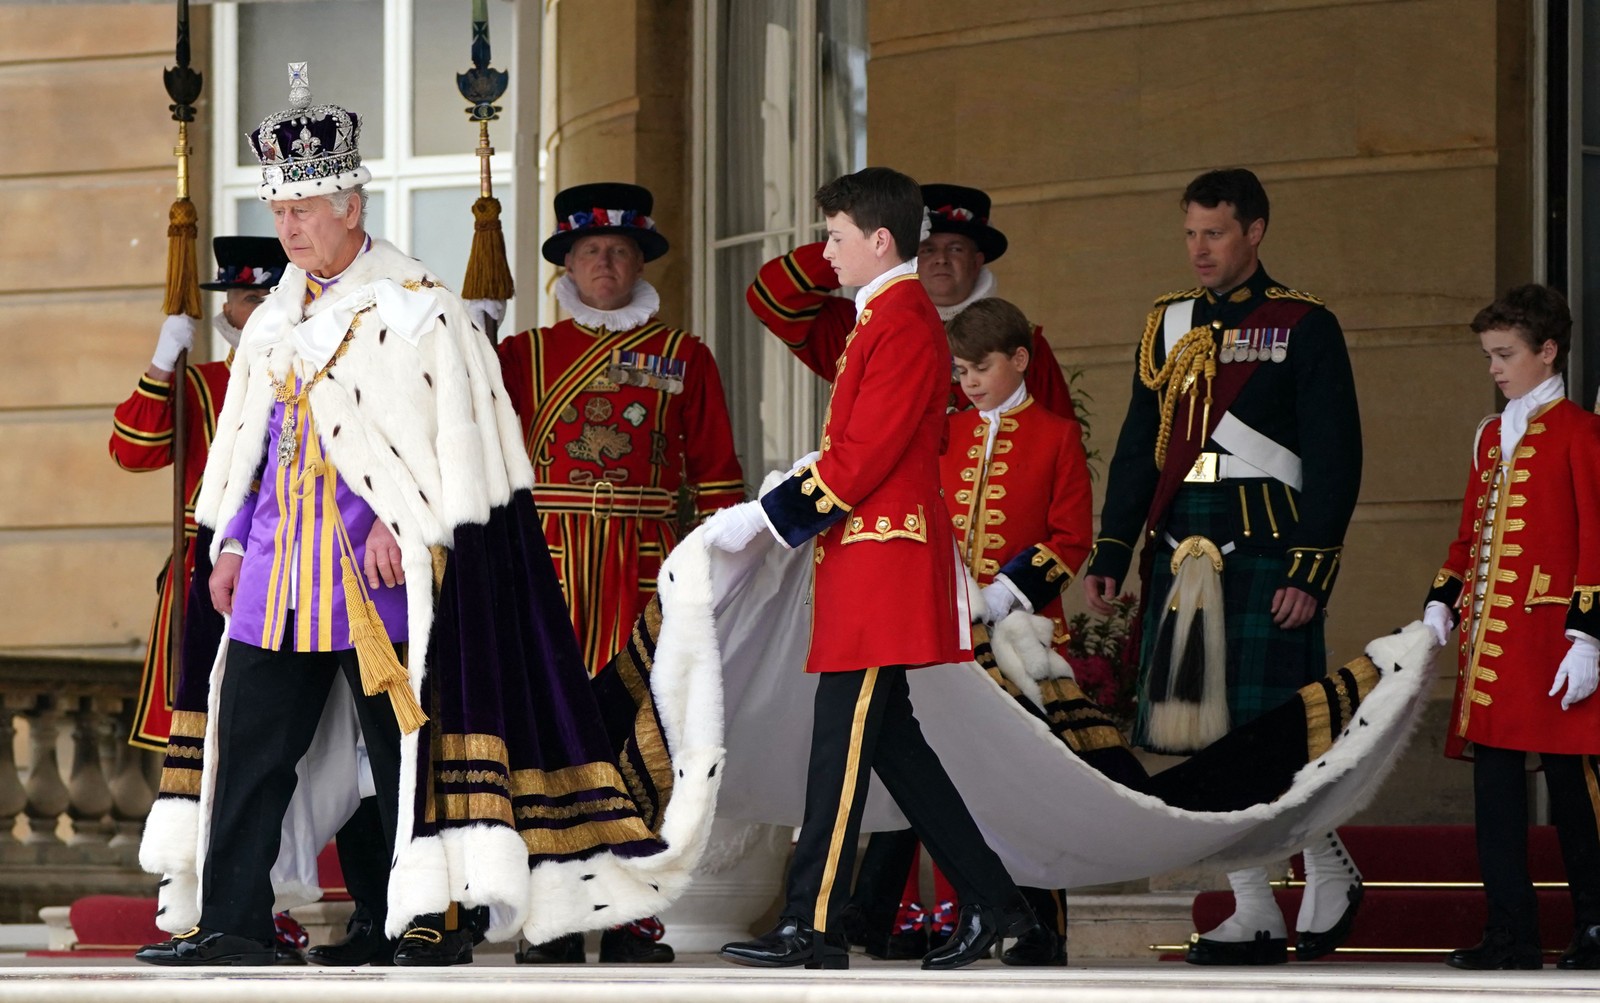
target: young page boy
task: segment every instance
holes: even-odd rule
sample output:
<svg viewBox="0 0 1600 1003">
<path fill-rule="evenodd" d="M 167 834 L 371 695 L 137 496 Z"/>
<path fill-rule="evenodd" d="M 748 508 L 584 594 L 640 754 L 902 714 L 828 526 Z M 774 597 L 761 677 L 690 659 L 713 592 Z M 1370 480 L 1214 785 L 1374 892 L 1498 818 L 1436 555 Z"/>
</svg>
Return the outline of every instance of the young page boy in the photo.
<svg viewBox="0 0 1600 1003">
<path fill-rule="evenodd" d="M 1508 401 L 1505 411 L 1479 425 L 1458 534 L 1427 598 L 1424 619 L 1443 646 L 1459 621 L 1459 668 L 1445 754 L 1473 760 L 1476 842 L 1489 913 L 1480 944 L 1450 953 L 1446 964 L 1463 969 L 1539 969 L 1542 965 L 1537 902 L 1527 869 L 1527 753 L 1539 753 L 1572 898 L 1576 933 L 1556 966 L 1565 969 L 1600 969 L 1600 785 L 1595 758 L 1600 752 L 1600 703 L 1593 698 L 1600 666 L 1600 419 L 1566 399 L 1563 376 L 1571 335 L 1572 317 L 1560 294 L 1542 285 L 1513 288 L 1473 320 L 1495 384 Z"/>
<path fill-rule="evenodd" d="M 961 895 L 963 906 L 954 937 L 923 959 L 923 969 L 957 969 L 986 954 L 997 937 L 1029 934 L 1038 924 L 921 732 L 908 696 L 907 669 L 970 659 L 969 620 L 951 535 L 939 494 L 939 456 L 944 436 L 950 358 L 943 326 L 914 269 L 923 206 L 916 181 L 888 168 L 870 168 L 825 184 L 816 196 L 827 223 L 827 258 L 843 284 L 857 286 L 858 319 L 838 359 L 819 450 L 762 499 L 724 509 L 707 522 L 706 542 L 726 550 L 740 550 L 760 533 L 770 531 L 791 549 L 811 540 L 815 565 L 812 636 L 806 671 L 818 674 L 805 812 L 789 873 L 786 902 L 777 925 L 762 937 L 723 946 L 724 959 L 764 967 L 848 968 L 848 945 L 836 921 L 845 903 L 870 770 L 874 770 Z"/>
<path fill-rule="evenodd" d="M 1092 490 L 1079 425 L 1039 406 L 1026 383 L 1032 326 L 1020 310 L 1005 299 L 989 298 L 974 302 L 948 323 L 948 338 L 958 385 L 971 406 L 948 417 L 948 443 L 940 465 L 943 494 L 962 561 L 981 587 L 985 608 L 975 611 L 994 624 L 1016 609 L 1051 619 L 1054 645 L 1064 649 L 1067 638 L 1061 598 L 1092 544 Z M 1066 908 L 1063 890 L 1022 889 L 1041 924 L 1035 936 L 1019 940 L 1001 956 L 1007 965 L 1065 965 Z M 937 918 L 958 899 L 943 887 L 944 876 L 935 868 Z M 901 910 L 914 913 L 917 896 L 917 867 L 912 866 Z"/>
</svg>

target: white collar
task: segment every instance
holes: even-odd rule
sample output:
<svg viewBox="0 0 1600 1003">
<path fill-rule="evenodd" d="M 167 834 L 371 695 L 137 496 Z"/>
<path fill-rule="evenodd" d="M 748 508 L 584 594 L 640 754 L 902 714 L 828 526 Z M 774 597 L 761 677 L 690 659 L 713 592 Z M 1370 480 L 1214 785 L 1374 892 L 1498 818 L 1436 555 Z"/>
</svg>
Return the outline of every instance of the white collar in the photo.
<svg viewBox="0 0 1600 1003">
<path fill-rule="evenodd" d="M 994 297 L 997 284 L 993 274 L 986 266 L 980 266 L 980 272 L 972 293 L 961 302 L 947 306 L 935 305 L 941 320 L 947 323 L 977 300 Z"/>
<path fill-rule="evenodd" d="M 1509 401 L 1503 413 L 1500 430 L 1502 462 L 1510 462 L 1515 448 L 1525 433 L 1532 415 L 1542 407 L 1563 397 L 1565 393 L 1565 380 L 1562 374 L 1556 373 L 1522 396 Z"/>
<path fill-rule="evenodd" d="M 998 416 L 1021 405 L 1028 395 L 1028 390 L 1025 382 L 1019 385 L 1000 405 L 993 409 L 980 411 L 979 413 L 983 420 L 992 424 L 996 423 Z"/>
<path fill-rule="evenodd" d="M 220 311 L 213 316 L 212 323 L 215 333 L 228 343 L 231 348 L 237 348 L 240 342 L 241 330 L 232 326 L 224 314 Z"/>
<path fill-rule="evenodd" d="M 655 288 L 643 279 L 637 280 L 631 292 L 631 300 L 627 305 L 613 310 L 602 310 L 585 304 L 581 299 L 575 282 L 569 274 L 564 274 L 556 281 L 555 294 L 559 304 L 577 323 L 592 329 L 603 329 L 614 332 L 627 331 L 642 326 L 659 312 L 660 298 Z"/>
<path fill-rule="evenodd" d="M 891 280 L 900 276 L 916 274 L 917 263 L 916 259 L 912 258 L 883 272 L 865 285 L 859 288 L 855 295 L 855 302 L 858 315 L 874 294 Z"/>
</svg>

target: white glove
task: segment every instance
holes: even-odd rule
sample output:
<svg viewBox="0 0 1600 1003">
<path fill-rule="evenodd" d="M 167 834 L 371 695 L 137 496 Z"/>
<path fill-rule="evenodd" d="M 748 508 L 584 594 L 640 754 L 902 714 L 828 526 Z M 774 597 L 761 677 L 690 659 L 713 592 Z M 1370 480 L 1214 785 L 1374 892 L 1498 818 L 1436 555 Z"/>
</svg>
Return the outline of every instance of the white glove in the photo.
<svg viewBox="0 0 1600 1003">
<path fill-rule="evenodd" d="M 1442 647 L 1448 645 L 1450 635 L 1455 628 L 1454 619 L 1449 606 L 1439 601 L 1431 601 L 1426 606 L 1422 622 L 1431 630 L 1438 645 Z"/>
<path fill-rule="evenodd" d="M 1549 695 L 1553 697 L 1565 686 L 1566 692 L 1562 699 L 1561 704 L 1563 711 L 1593 694 L 1600 680 L 1600 649 L 1590 640 L 1580 638 L 1572 641 L 1571 646 L 1561 662 Z"/>
<path fill-rule="evenodd" d="M 180 353 L 192 348 L 197 324 L 195 319 L 184 314 L 167 316 L 162 325 L 156 349 L 151 361 L 152 368 L 169 372 L 174 371 Z"/>
<path fill-rule="evenodd" d="M 474 299 L 465 301 L 465 306 L 473 323 L 480 330 L 485 332 L 489 330 L 488 320 L 492 318 L 497 326 L 504 319 L 506 302 L 502 300 L 486 299 Z"/>
<path fill-rule="evenodd" d="M 793 476 L 801 470 L 816 462 L 820 457 L 820 451 L 813 451 L 806 454 L 794 462 L 789 469 L 787 476 Z"/>
<path fill-rule="evenodd" d="M 762 532 L 767 530 L 768 525 L 759 501 L 747 501 L 716 511 L 701 525 L 706 545 L 730 552 L 741 551 Z"/>
<path fill-rule="evenodd" d="M 983 588 L 981 592 L 987 611 L 985 618 L 989 623 L 996 623 L 1003 619 L 1017 603 L 1016 596 L 1004 582 L 996 581 Z"/>
</svg>

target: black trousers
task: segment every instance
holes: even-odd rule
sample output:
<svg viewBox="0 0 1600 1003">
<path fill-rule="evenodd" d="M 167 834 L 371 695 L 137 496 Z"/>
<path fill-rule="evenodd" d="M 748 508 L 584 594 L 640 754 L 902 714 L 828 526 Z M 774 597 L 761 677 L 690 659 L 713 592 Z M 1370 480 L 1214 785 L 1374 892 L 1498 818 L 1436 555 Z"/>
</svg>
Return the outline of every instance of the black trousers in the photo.
<svg viewBox="0 0 1600 1003">
<path fill-rule="evenodd" d="M 340 674 L 351 688 L 377 791 L 376 805 L 383 831 L 383 862 L 392 858 L 397 812 L 400 733 L 387 695 L 364 696 L 355 651 L 321 652 L 273 651 L 230 640 L 216 714 L 216 778 L 207 851 L 202 876 L 201 928 L 269 941 L 273 938 L 271 869 L 279 853 L 282 821 L 298 782 L 295 767 L 311 744 L 331 688 Z"/>
<path fill-rule="evenodd" d="M 1488 903 L 1487 929 L 1509 932 L 1519 944 L 1540 944 L 1537 901 L 1528 870 L 1527 752 L 1479 746 L 1475 746 L 1474 779 L 1476 838 L 1480 869 Z M 1600 777 L 1595 756 L 1545 753 L 1541 755 L 1552 821 L 1557 830 L 1576 921 L 1580 925 L 1600 924 Z"/>
<path fill-rule="evenodd" d="M 387 838 L 377 796 L 362 799 L 356 810 L 336 834 L 335 845 L 346 888 L 354 903 L 352 921 L 369 919 L 380 932 L 386 922 L 388 862 L 392 855 L 393 838 Z"/>
<path fill-rule="evenodd" d="M 1019 904 L 1019 893 L 998 858 L 988 846 L 959 793 L 922 734 L 911 705 L 905 667 L 891 666 L 850 672 L 818 674 L 805 813 L 789 874 L 785 912 L 820 930 L 831 929 L 846 901 L 870 772 L 876 773 L 966 904 L 998 907 Z"/>
</svg>

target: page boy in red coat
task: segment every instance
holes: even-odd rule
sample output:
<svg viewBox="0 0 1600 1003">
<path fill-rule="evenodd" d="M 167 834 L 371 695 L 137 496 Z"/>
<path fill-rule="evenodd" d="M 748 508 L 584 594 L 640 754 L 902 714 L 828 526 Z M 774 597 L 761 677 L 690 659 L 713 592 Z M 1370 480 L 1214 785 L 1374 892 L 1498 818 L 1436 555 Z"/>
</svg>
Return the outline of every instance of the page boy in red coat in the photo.
<svg viewBox="0 0 1600 1003">
<path fill-rule="evenodd" d="M 1446 754 L 1473 760 L 1477 850 L 1489 910 L 1483 941 L 1451 953 L 1446 964 L 1463 969 L 1537 969 L 1542 967 L 1537 902 L 1527 867 L 1527 753 L 1539 753 L 1572 898 L 1576 932 L 1557 968 L 1600 969 L 1600 779 L 1595 768 L 1600 746 L 1600 702 L 1593 698 L 1600 670 L 1600 419 L 1565 398 L 1564 371 L 1571 337 L 1572 317 L 1559 292 L 1531 284 L 1512 290 L 1478 313 L 1472 324 L 1507 408 L 1479 425 L 1457 536 L 1427 598 L 1424 618 L 1442 645 L 1460 624 L 1459 665 Z"/>
<path fill-rule="evenodd" d="M 1031 934 L 1039 925 L 922 734 L 909 699 L 907 669 L 970 659 L 969 617 L 948 522 L 939 493 L 939 456 L 944 439 L 950 356 L 942 323 L 916 275 L 915 257 L 922 215 L 921 192 L 914 180 L 888 168 L 869 168 L 826 184 L 816 196 L 827 223 L 827 258 L 843 284 L 859 286 L 857 319 L 837 363 L 819 451 L 759 500 L 724 509 L 707 521 L 707 543 L 737 552 L 762 532 L 773 532 L 787 548 L 811 542 L 815 567 L 812 635 L 806 670 L 818 674 L 805 812 L 789 873 L 786 900 L 777 926 L 757 939 L 724 945 L 721 957 L 737 963 L 766 967 L 848 968 L 848 946 L 837 920 L 845 902 L 868 785 L 866 770 L 874 770 L 961 895 L 963 906 L 954 937 L 922 959 L 923 969 L 960 968 L 987 954 L 996 938 Z"/>
</svg>

